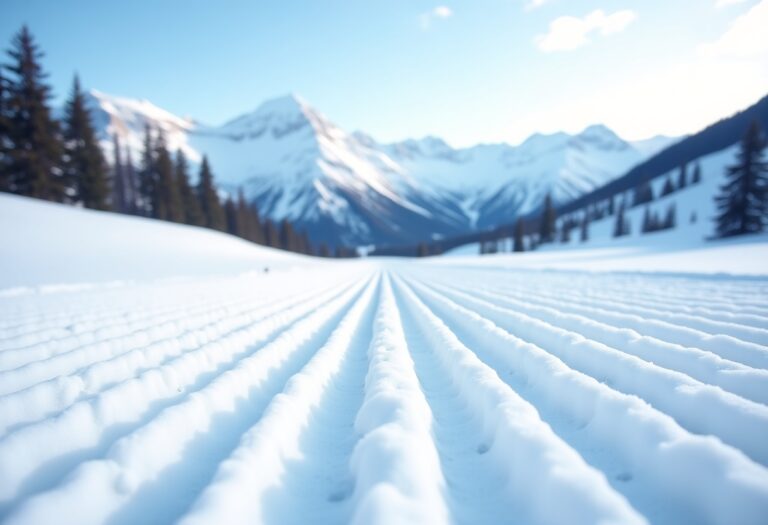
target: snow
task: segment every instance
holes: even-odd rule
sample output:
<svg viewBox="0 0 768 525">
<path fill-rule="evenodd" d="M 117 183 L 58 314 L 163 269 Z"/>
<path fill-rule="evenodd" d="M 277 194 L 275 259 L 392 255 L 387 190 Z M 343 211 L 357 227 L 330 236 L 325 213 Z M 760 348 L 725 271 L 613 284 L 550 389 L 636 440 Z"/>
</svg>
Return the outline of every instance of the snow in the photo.
<svg viewBox="0 0 768 525">
<path fill-rule="evenodd" d="M 577 197 L 624 173 L 628 169 L 673 141 L 663 136 L 636 143 L 625 141 L 603 125 L 592 125 L 579 134 L 535 135 L 520 145 L 494 144 L 456 150 L 436 136 L 383 145 L 362 132 L 347 133 L 295 93 L 266 101 L 255 109 L 216 127 L 178 117 L 147 102 L 91 92 L 90 103 L 108 159 L 113 159 L 111 136 L 115 134 L 130 148 L 135 162 L 140 158 L 145 125 L 164 130 L 170 149 L 181 149 L 195 165 L 207 154 L 217 180 L 228 192 L 243 185 L 247 195 L 258 203 L 261 215 L 276 220 L 287 218 L 302 228 L 312 229 L 320 221 L 326 221 L 336 228 L 318 228 L 314 236 L 329 229 L 346 232 L 344 238 L 323 239 L 334 245 L 392 244 L 417 241 L 432 234 L 455 235 L 482 226 L 499 224 L 517 211 L 523 214 L 539 206 L 548 191 L 559 201 Z M 381 227 L 379 216 L 386 216 L 392 227 Z M 377 215 L 369 215 L 368 210 L 380 210 Z"/>
<path fill-rule="evenodd" d="M 3 256 L 0 260 L 0 290 L 11 288 L 31 288 L 53 290 L 59 285 L 70 287 L 79 283 L 111 282 L 116 283 L 138 280 L 224 275 L 249 271 L 262 271 L 265 267 L 286 266 L 299 266 L 307 262 L 307 258 L 260 247 L 228 235 L 193 227 L 64 206 L 7 194 L 0 194 L 0 237 L 3 243 Z"/>
<path fill-rule="evenodd" d="M 768 514 L 768 279 L 768 268 L 739 266 L 725 250 L 739 250 L 743 259 L 763 253 L 764 240 L 655 253 L 675 260 L 680 274 L 629 246 L 537 252 L 538 265 L 517 256 L 321 261 L 254 246 L 220 233 L 0 195 L 0 242 L 4 243 L 0 306 L 0 518 L 10 524 L 80 523 L 85 524 L 174 523 L 432 523 L 493 524 L 511 521 L 534 524 L 762 524 Z M 555 264 L 562 257 L 564 269 L 541 269 Z"/>
<path fill-rule="evenodd" d="M 589 224 L 589 239 L 586 243 L 579 240 L 580 231 L 577 226 L 571 233 L 571 243 L 557 242 L 541 246 L 536 251 L 519 254 L 503 254 L 484 256 L 481 261 L 474 261 L 480 247 L 478 243 L 467 244 L 449 251 L 443 264 L 460 264 L 465 260 L 475 264 L 514 269 L 543 269 L 603 271 L 659 272 L 705 274 L 762 275 L 768 273 L 768 233 L 722 240 L 712 239 L 715 235 L 714 219 L 717 213 L 714 197 L 725 180 L 726 167 L 734 163 L 737 145 L 699 159 L 703 180 L 666 196 L 660 197 L 663 183 L 669 176 L 677 184 L 679 172 L 675 170 L 657 177 L 652 184 L 656 198 L 651 204 L 626 209 L 625 216 L 631 226 L 631 234 L 614 239 L 615 217 L 609 216 Z M 642 234 L 641 227 L 646 208 L 662 217 L 673 204 L 676 210 L 677 224 L 674 229 Z M 509 251 L 511 247 L 510 239 L 501 242 L 502 251 Z M 693 163 L 688 168 L 688 178 L 692 177 Z M 631 199 L 631 192 L 618 198 Z"/>
</svg>

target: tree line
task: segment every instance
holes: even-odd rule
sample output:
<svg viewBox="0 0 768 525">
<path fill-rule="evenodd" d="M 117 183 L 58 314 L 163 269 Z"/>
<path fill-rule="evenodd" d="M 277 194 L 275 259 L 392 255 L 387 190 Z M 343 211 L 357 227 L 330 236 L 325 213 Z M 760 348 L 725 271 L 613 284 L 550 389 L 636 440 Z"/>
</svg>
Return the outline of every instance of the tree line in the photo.
<svg viewBox="0 0 768 525">
<path fill-rule="evenodd" d="M 681 165 L 676 176 L 667 175 L 656 197 L 651 181 L 644 181 L 628 192 L 611 196 L 558 219 L 558 214 L 550 194 L 546 195 L 538 214 L 531 218 L 518 217 L 512 228 L 499 228 L 480 239 L 480 254 L 491 254 L 501 251 L 500 240 L 511 239 L 510 251 L 519 252 L 534 250 L 541 244 L 557 242 L 567 243 L 571 241 L 573 231 L 577 229 L 580 242 L 589 241 L 589 227 L 591 222 L 613 215 L 612 237 L 617 238 L 631 234 L 632 226 L 626 215 L 628 209 L 640 206 L 645 207 L 640 230 L 641 235 L 674 228 L 678 225 L 677 210 L 674 202 L 669 204 L 661 215 L 650 206 L 656 199 L 670 195 L 691 185 L 699 184 L 702 179 L 701 166 L 697 163 L 691 171 L 686 163 Z M 765 153 L 768 143 L 756 120 L 749 127 L 740 144 L 735 163 L 726 170 L 726 180 L 715 197 L 717 208 L 714 238 L 722 238 L 745 234 L 764 232 L 768 224 L 768 163 L 765 159 Z M 429 246 L 421 246 L 419 255 L 430 255 Z M 692 224 L 699 219 L 694 212 L 688 219 Z"/>
<path fill-rule="evenodd" d="M 51 90 L 41 64 L 43 54 L 25 25 L 13 38 L 8 52 L 9 64 L 0 66 L 0 191 L 98 210 L 111 211 L 208 228 L 232 234 L 252 242 L 298 253 L 349 256 L 349 250 L 337 250 L 335 254 L 326 246 L 313 247 L 306 233 L 297 231 L 289 220 L 284 220 L 277 224 L 268 219 L 262 220 L 256 207 L 246 199 L 241 187 L 235 196 L 221 197 L 208 159 L 204 156 L 201 161 L 196 184 L 191 181 L 188 161 L 182 150 L 170 151 L 163 130 L 146 127 L 139 165 L 135 167 L 130 148 L 122 146 L 116 133 L 113 138 L 113 158 L 110 166 L 104 157 L 79 79 L 76 75 L 60 121 L 55 118 L 50 106 Z"/>
</svg>

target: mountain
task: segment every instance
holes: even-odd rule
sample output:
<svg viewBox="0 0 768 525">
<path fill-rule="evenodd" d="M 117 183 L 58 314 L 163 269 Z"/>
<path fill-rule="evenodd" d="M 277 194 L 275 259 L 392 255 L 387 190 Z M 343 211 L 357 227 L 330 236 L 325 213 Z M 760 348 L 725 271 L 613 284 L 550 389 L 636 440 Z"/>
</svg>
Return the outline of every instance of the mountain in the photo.
<svg viewBox="0 0 768 525">
<path fill-rule="evenodd" d="M 651 184 L 655 198 L 652 205 L 635 207 L 627 210 L 627 218 L 633 226 L 632 237 L 639 237 L 642 217 L 647 206 L 661 216 L 668 211 L 669 204 L 675 204 L 677 211 L 677 225 L 673 231 L 653 234 L 648 242 L 643 236 L 643 244 L 653 245 L 654 241 L 662 238 L 678 247 L 687 242 L 702 243 L 714 235 L 713 219 L 716 215 L 714 197 L 726 181 L 724 176 L 727 166 L 734 163 L 739 143 L 752 122 L 757 122 L 762 129 L 768 129 L 768 95 L 753 105 L 672 144 L 603 185 L 557 207 L 557 216 L 578 218 L 590 207 L 606 208 L 610 198 L 617 202 L 632 202 L 634 189 L 645 182 Z M 513 223 L 508 220 L 493 227 L 440 240 L 428 248 L 434 253 L 440 253 L 481 242 L 486 239 L 505 238 L 512 232 Z M 622 245 L 613 238 L 614 216 L 610 216 L 590 223 L 590 246 L 596 238 L 614 246 Z M 660 195 L 667 178 L 678 184 L 681 166 L 687 166 L 687 185 L 666 196 Z M 413 244 L 375 250 L 374 255 L 415 255 L 417 246 Z M 534 209 L 525 219 L 530 227 L 535 228 L 540 218 L 540 209 Z M 704 183 L 693 185 L 691 179 L 694 165 L 699 165 Z M 476 246 L 464 249 L 476 252 Z"/>
<path fill-rule="evenodd" d="M 171 149 L 181 149 L 194 164 L 207 153 L 222 189 L 232 191 L 241 185 L 265 217 L 275 220 L 289 219 L 316 241 L 336 245 L 395 245 L 446 237 L 496 225 L 536 208 L 550 191 L 556 202 L 564 203 L 605 184 L 674 140 L 663 136 L 634 144 L 622 139 L 603 125 L 590 126 L 579 134 L 534 135 L 520 145 L 484 144 L 468 148 L 453 148 L 437 136 L 383 144 L 362 132 L 346 133 L 296 94 L 272 100 L 217 127 L 174 115 L 146 101 L 114 97 L 92 90 L 88 100 L 106 151 L 111 159 L 111 136 L 116 133 L 138 160 L 145 125 L 162 129 Z"/>
<path fill-rule="evenodd" d="M 643 182 L 650 181 L 672 170 L 676 170 L 701 158 L 723 150 L 739 142 L 752 122 L 758 122 L 762 129 L 768 129 L 768 97 L 767 95 L 753 105 L 729 117 L 721 120 L 692 135 L 682 139 L 633 167 L 621 176 L 569 202 L 560 208 L 560 212 L 570 212 L 636 187 Z"/>
</svg>

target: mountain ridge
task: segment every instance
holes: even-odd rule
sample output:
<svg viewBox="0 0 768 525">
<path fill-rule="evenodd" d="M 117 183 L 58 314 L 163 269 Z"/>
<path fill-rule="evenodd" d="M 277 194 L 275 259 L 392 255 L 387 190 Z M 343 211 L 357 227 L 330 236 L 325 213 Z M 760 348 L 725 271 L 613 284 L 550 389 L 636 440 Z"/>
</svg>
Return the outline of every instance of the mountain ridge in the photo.
<svg viewBox="0 0 768 525">
<path fill-rule="evenodd" d="M 603 125 L 591 125 L 578 134 L 535 134 L 517 146 L 503 143 L 454 148 L 440 137 L 430 136 L 383 144 L 364 131 L 346 132 L 296 93 L 274 98 L 215 127 L 175 115 L 147 101 L 112 96 L 91 89 L 88 100 L 104 147 L 110 159 L 113 134 L 139 159 L 145 124 L 163 130 L 170 149 L 183 151 L 193 164 L 207 154 L 221 187 L 230 192 L 241 185 L 263 215 L 273 220 L 289 219 L 316 241 L 334 245 L 385 245 L 440 238 L 497 224 L 535 207 L 550 192 L 558 203 L 573 199 L 618 176 L 673 139 L 655 137 L 656 145 L 634 146 Z"/>
</svg>

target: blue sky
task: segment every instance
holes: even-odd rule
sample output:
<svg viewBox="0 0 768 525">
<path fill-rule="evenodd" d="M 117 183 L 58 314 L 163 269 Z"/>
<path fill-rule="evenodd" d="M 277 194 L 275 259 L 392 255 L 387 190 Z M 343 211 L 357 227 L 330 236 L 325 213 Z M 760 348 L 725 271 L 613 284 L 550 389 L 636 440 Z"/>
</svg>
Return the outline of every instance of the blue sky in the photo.
<svg viewBox="0 0 768 525">
<path fill-rule="evenodd" d="M 84 85 L 112 94 L 147 99 L 174 113 L 215 125 L 254 108 L 266 99 L 290 92 L 298 93 L 346 130 L 363 129 L 381 141 L 438 134 L 456 145 L 501 141 L 518 142 L 533 132 L 576 131 L 592 123 L 603 122 L 627 138 L 690 132 L 748 105 L 768 93 L 768 37 L 760 29 L 768 26 L 768 0 L 437 0 L 304 0 L 259 1 L 233 0 L 134 0 L 127 2 L 84 0 L 0 0 L 0 44 L 5 48 L 22 23 L 27 23 L 45 52 L 44 64 L 58 100 L 68 92 L 73 72 L 79 71 Z"/>
</svg>

